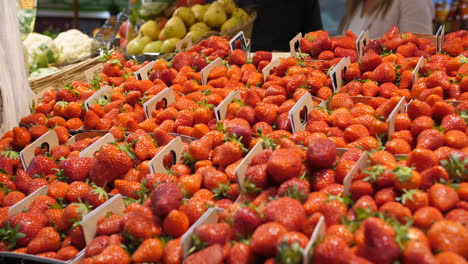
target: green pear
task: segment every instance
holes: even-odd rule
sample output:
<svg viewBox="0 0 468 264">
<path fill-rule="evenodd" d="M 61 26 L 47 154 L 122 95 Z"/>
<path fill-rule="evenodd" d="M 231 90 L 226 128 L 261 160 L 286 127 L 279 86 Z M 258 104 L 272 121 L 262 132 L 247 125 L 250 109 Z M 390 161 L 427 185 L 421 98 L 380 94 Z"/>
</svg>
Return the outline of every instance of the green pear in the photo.
<svg viewBox="0 0 468 264">
<path fill-rule="evenodd" d="M 195 17 L 194 13 L 191 8 L 187 7 L 180 7 L 176 9 L 173 15 L 181 18 L 186 26 L 188 27 L 195 23 Z"/>
<path fill-rule="evenodd" d="M 224 10 L 228 15 L 232 14 L 233 10 L 237 7 L 236 6 L 233 0 L 217 0 L 217 2 L 221 4 L 223 6 Z"/>
<path fill-rule="evenodd" d="M 157 23 L 153 20 L 149 20 L 142 25 L 140 29 L 140 33 L 141 33 L 145 36 L 147 36 L 151 38 L 153 40 L 157 40 L 159 36 L 160 30 L 158 23 Z"/>
<path fill-rule="evenodd" d="M 207 5 L 203 5 L 197 4 L 193 6 L 191 8 L 194 14 L 196 21 L 203 21 L 203 17 L 209 6 Z"/>
<path fill-rule="evenodd" d="M 177 42 L 178 42 L 182 39 L 178 38 L 171 38 L 164 41 L 163 42 L 160 51 L 162 53 L 170 53 L 174 52 L 174 51 L 176 47 Z"/>
<path fill-rule="evenodd" d="M 134 55 L 137 55 L 142 53 L 145 46 L 153 40 L 150 37 L 146 36 L 141 36 L 141 35 L 137 37 L 129 42 L 126 49 L 127 53 Z"/>
<path fill-rule="evenodd" d="M 243 20 L 238 17 L 232 17 L 226 21 L 221 27 L 221 32 L 223 32 L 227 31 L 236 26 L 240 24 L 242 24 Z"/>
<path fill-rule="evenodd" d="M 191 26 L 190 25 L 189 31 L 198 31 L 207 32 L 211 30 L 210 27 L 203 22 L 200 22 L 196 23 Z"/>
<path fill-rule="evenodd" d="M 185 36 L 187 32 L 184 23 L 181 18 L 177 16 L 172 16 L 166 23 L 164 27 L 161 31 L 159 35 L 159 39 L 162 40 L 166 40 L 172 38 L 177 38 L 181 39 Z"/>
<path fill-rule="evenodd" d="M 208 26 L 213 27 L 219 27 L 227 20 L 227 16 L 224 10 L 222 5 L 217 2 L 213 2 L 204 15 L 204 21 Z"/>
<path fill-rule="evenodd" d="M 199 41 L 206 32 L 198 31 L 191 31 L 186 35 L 191 35 L 192 37 L 192 42 L 195 43 Z"/>
<path fill-rule="evenodd" d="M 233 17 L 238 17 L 242 19 L 244 21 L 248 19 L 249 15 L 241 8 L 235 8 L 232 14 Z"/>
<path fill-rule="evenodd" d="M 161 49 L 161 47 L 163 43 L 163 41 L 157 40 L 159 41 L 154 41 L 149 43 L 144 47 L 143 52 L 144 53 L 159 53 Z"/>
</svg>

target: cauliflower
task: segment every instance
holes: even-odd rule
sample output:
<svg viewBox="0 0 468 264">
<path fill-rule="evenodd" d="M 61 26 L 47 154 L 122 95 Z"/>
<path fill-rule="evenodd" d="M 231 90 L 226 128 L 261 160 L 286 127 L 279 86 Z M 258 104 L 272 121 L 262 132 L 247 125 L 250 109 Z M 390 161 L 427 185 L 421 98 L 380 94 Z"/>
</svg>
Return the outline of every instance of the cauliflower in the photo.
<svg viewBox="0 0 468 264">
<path fill-rule="evenodd" d="M 89 37 L 78 30 L 74 29 L 64 32 L 60 33 L 54 41 L 60 51 L 60 55 L 56 63 L 64 63 L 73 61 L 81 59 L 90 56 L 94 47 L 94 39 Z"/>
<path fill-rule="evenodd" d="M 28 51 L 28 59 L 29 69 L 31 72 L 36 70 L 39 68 L 48 67 L 48 65 L 54 63 L 58 56 L 58 49 L 56 45 L 50 37 L 41 34 L 35 33 L 30 33 L 23 43 L 26 47 Z"/>
</svg>

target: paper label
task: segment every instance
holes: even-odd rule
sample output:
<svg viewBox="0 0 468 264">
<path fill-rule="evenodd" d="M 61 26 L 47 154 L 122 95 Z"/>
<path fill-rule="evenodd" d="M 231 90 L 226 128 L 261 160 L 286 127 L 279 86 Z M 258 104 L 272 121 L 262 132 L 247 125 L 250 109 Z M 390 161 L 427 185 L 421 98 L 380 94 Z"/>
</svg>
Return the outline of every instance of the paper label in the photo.
<svg viewBox="0 0 468 264">
<path fill-rule="evenodd" d="M 341 59 L 341 60 L 329 73 L 330 78 L 331 78 L 333 89 L 334 92 L 338 92 L 341 88 L 343 85 L 343 81 L 344 73 L 347 69 L 351 62 L 349 57 L 346 57 Z"/>
<path fill-rule="evenodd" d="M 245 36 L 243 31 L 241 31 L 231 39 L 229 43 L 230 43 L 230 47 L 232 51 L 236 49 L 236 43 L 239 39 L 240 40 L 242 52 L 243 50 L 247 55 L 248 49 L 248 44 Z"/>
<path fill-rule="evenodd" d="M 294 38 L 290 40 L 289 44 L 290 48 L 290 52 L 291 56 L 295 58 L 296 56 L 296 43 L 299 43 L 302 38 L 302 34 L 300 31 Z"/>
<path fill-rule="evenodd" d="M 107 133 L 101 138 L 80 152 L 79 157 L 93 157 L 96 152 L 100 150 L 103 146 L 109 143 L 115 142 L 116 141 L 112 134 L 111 133 Z"/>
<path fill-rule="evenodd" d="M 105 98 L 110 100 L 113 90 L 111 86 L 106 85 L 96 92 L 85 101 L 85 105 L 86 111 L 88 111 L 90 105 L 96 103 L 97 100 L 102 96 L 106 97 Z"/>
<path fill-rule="evenodd" d="M 291 123 L 292 132 L 294 133 L 302 131 L 304 131 L 306 127 L 308 114 L 313 110 L 314 106 L 312 99 L 312 97 L 310 93 L 305 93 L 289 112 L 289 116 Z M 305 120 L 301 122 L 301 113 L 305 108 Z"/>
<path fill-rule="evenodd" d="M 25 170 L 28 168 L 31 161 L 35 156 L 35 150 L 40 147 L 44 144 L 48 147 L 49 151 L 54 147 L 59 145 L 59 142 L 58 137 L 55 131 L 51 130 L 46 133 L 37 139 L 33 142 L 27 147 L 23 149 L 20 153 L 20 157 L 22 162 L 23 167 Z"/>
<path fill-rule="evenodd" d="M 170 142 L 151 160 L 149 165 L 152 174 L 153 173 L 167 173 L 167 170 L 164 165 L 164 157 L 169 154 L 173 154 L 173 165 L 175 165 L 182 157 L 182 155 L 184 151 L 184 147 L 182 139 L 180 137 L 176 137 Z"/>
<path fill-rule="evenodd" d="M 227 111 L 229 104 L 230 104 L 235 100 L 241 100 L 241 96 L 239 91 L 237 90 L 235 90 L 230 93 L 215 109 L 215 113 L 217 120 L 217 121 L 224 120 L 226 116 Z"/>
<path fill-rule="evenodd" d="M 208 77 L 211 70 L 218 66 L 219 66 L 223 65 L 224 61 L 220 58 L 218 58 L 216 59 L 206 66 L 200 71 L 202 81 L 202 85 L 206 85 L 208 81 Z"/>
<path fill-rule="evenodd" d="M 176 51 L 181 51 L 183 49 L 190 49 L 188 48 L 192 47 L 192 36 L 191 34 L 187 34 L 184 38 L 176 43 Z"/>
<path fill-rule="evenodd" d="M 155 63 L 155 61 L 152 61 L 147 64 L 139 69 L 138 71 L 134 72 L 135 78 L 139 80 L 148 80 L 149 78 L 148 73 L 153 67 Z"/>
<path fill-rule="evenodd" d="M 151 118 L 151 114 L 156 108 L 157 104 L 163 100 L 165 101 L 166 105 L 166 107 L 174 103 L 175 99 L 173 89 L 169 87 L 170 88 L 166 88 L 151 98 L 151 99 L 144 103 L 143 107 L 147 118 Z"/>
</svg>

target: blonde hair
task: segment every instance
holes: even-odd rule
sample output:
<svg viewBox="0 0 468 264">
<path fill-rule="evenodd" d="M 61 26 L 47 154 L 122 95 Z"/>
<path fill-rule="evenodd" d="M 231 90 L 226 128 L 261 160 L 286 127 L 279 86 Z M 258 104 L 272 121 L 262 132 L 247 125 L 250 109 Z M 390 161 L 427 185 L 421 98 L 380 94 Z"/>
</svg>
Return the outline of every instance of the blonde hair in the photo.
<svg viewBox="0 0 468 264">
<path fill-rule="evenodd" d="M 362 14 L 365 16 L 375 14 L 380 12 L 380 17 L 384 17 L 387 13 L 394 1 L 395 0 L 373 0 L 371 7 Z M 364 2 L 364 0 L 346 0 L 345 13 L 339 27 L 341 33 L 347 25 L 348 26 L 352 17 L 355 12 L 360 12 L 360 10 L 357 10 L 359 6 L 360 2 Z"/>
</svg>

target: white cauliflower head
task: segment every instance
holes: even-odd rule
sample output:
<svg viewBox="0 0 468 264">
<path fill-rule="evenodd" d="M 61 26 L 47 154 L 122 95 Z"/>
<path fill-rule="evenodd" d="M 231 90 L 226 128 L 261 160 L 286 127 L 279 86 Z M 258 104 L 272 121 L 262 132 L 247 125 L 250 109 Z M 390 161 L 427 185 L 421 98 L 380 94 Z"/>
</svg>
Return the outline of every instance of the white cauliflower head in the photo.
<svg viewBox="0 0 468 264">
<path fill-rule="evenodd" d="M 59 50 L 56 45 L 50 37 L 41 34 L 35 33 L 30 33 L 23 43 L 28 51 L 28 60 L 31 72 L 39 68 L 48 67 L 49 64 L 53 64 L 57 59 Z"/>
<path fill-rule="evenodd" d="M 54 41 L 55 44 L 61 52 L 57 61 L 58 64 L 69 62 L 84 58 L 90 56 L 95 46 L 93 45 L 94 40 L 78 30 L 72 29 L 65 32 L 60 33 Z"/>
</svg>

